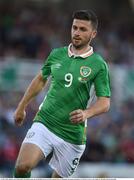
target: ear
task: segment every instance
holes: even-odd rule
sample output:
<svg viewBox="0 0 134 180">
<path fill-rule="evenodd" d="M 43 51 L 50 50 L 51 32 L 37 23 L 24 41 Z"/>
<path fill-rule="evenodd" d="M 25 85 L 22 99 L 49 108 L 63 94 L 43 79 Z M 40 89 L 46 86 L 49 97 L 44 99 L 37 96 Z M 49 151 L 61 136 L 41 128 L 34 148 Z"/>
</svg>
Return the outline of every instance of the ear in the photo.
<svg viewBox="0 0 134 180">
<path fill-rule="evenodd" d="M 96 36 L 97 34 L 97 31 L 95 30 L 93 30 L 91 35 L 92 37 L 93 40 Z"/>
</svg>

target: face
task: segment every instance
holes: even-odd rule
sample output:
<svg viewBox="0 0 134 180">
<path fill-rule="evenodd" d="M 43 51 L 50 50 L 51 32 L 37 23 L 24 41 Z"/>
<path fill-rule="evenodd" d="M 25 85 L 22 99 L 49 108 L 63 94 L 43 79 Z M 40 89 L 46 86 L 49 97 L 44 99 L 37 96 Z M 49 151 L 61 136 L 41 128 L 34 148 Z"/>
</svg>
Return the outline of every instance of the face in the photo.
<svg viewBox="0 0 134 180">
<path fill-rule="evenodd" d="M 71 32 L 71 37 L 72 43 L 75 48 L 80 49 L 90 44 L 91 40 L 95 37 L 97 32 L 95 31 L 97 30 L 94 30 L 90 21 L 75 19 L 73 21 Z"/>
</svg>

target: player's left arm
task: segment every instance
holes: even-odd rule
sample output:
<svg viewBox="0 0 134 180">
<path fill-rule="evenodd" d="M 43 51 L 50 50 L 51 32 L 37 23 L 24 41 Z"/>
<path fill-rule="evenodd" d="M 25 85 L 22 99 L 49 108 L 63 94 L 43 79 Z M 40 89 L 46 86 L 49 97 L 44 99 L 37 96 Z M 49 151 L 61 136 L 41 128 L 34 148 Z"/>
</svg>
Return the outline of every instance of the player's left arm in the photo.
<svg viewBox="0 0 134 180">
<path fill-rule="evenodd" d="M 79 123 L 84 122 L 85 120 L 100 114 L 104 113 L 108 111 L 110 107 L 110 98 L 108 97 L 98 97 L 96 102 L 88 108 L 84 110 L 81 109 L 75 110 L 70 113 L 70 118 L 71 122 L 76 124 Z"/>
<path fill-rule="evenodd" d="M 108 67 L 106 63 L 102 63 L 100 67 L 101 67 L 99 71 L 94 80 L 94 85 L 97 98 L 96 102 L 93 104 L 88 108 L 84 110 L 80 109 L 74 111 L 70 113 L 70 119 L 72 122 L 73 123 L 79 123 L 84 122 L 87 118 L 91 119 L 90 118 L 100 114 L 104 113 L 108 111 L 110 107 L 110 98 L 111 94 L 110 87 L 110 82 L 109 71 Z"/>
</svg>

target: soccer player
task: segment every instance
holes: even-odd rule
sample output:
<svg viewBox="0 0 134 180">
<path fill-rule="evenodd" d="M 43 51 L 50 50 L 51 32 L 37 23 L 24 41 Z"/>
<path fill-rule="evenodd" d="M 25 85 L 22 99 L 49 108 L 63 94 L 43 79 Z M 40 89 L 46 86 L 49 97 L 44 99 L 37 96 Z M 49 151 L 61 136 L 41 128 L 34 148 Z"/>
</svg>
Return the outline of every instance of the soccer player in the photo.
<svg viewBox="0 0 134 180">
<path fill-rule="evenodd" d="M 68 177 L 73 174 L 85 149 L 86 137 L 86 121 L 92 117 L 108 111 L 110 106 L 110 96 L 109 73 L 107 65 L 103 58 L 98 54 L 94 52 L 90 44 L 92 40 L 96 36 L 97 32 L 98 21 L 94 12 L 86 10 L 75 11 L 73 15 L 73 19 L 71 31 L 71 42 L 69 46 L 55 49 L 50 53 L 41 70 L 33 80 L 26 91 L 16 110 L 14 116 L 16 125 L 21 126 L 23 123 L 26 115 L 25 110 L 30 101 L 41 91 L 46 84 L 49 76 L 52 78 L 51 85 L 47 94 L 34 119 L 33 125 L 28 131 L 26 136 L 23 142 L 17 159 L 14 173 L 14 177 L 30 177 L 31 170 L 37 165 L 39 161 L 48 156 L 52 152 L 54 152 L 50 161 L 50 165 L 54 170 L 52 176 L 53 178 Z M 94 85 L 97 98 L 96 102 L 87 108 L 88 100 L 90 100 L 90 90 L 92 85 Z"/>
</svg>

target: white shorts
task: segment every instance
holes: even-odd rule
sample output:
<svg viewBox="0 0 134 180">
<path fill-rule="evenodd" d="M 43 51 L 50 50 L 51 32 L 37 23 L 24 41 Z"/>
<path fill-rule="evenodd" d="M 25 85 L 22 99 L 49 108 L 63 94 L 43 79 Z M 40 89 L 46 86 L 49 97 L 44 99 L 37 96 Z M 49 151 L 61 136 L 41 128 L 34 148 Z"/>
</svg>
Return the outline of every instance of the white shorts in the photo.
<svg viewBox="0 0 134 180">
<path fill-rule="evenodd" d="M 38 122 L 34 122 L 32 126 L 28 131 L 23 143 L 31 143 L 37 145 L 42 151 L 45 157 L 47 157 L 52 151 L 53 153 L 52 157 L 49 163 L 52 168 L 62 177 L 67 177 L 71 176 L 76 169 L 79 163 L 80 158 L 82 155 L 85 149 L 85 145 L 77 145 L 69 143 L 60 138 L 47 129 L 44 125 Z"/>
</svg>

